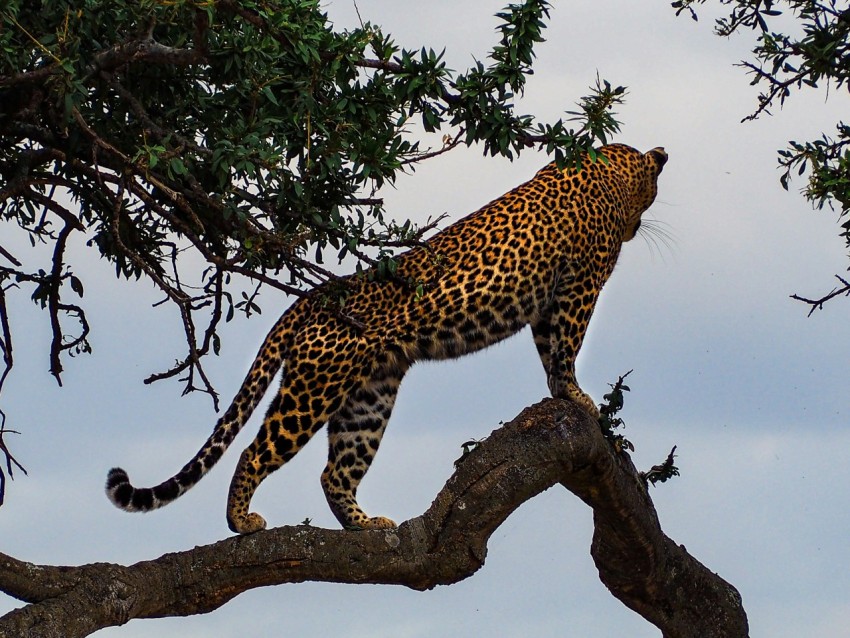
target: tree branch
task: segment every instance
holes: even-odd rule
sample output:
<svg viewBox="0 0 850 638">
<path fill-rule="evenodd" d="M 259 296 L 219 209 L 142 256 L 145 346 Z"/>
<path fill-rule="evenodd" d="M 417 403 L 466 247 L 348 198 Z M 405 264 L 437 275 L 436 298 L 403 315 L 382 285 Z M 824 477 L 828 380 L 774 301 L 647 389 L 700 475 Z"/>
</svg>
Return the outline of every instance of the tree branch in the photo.
<svg viewBox="0 0 850 638">
<path fill-rule="evenodd" d="M 151 36 L 120 43 L 97 54 L 88 70 L 89 75 L 93 75 L 100 71 L 109 71 L 132 62 L 183 67 L 204 63 L 204 42 L 194 49 L 183 49 L 167 46 L 155 41 Z M 63 72 L 60 60 L 48 52 L 54 59 L 52 64 L 31 71 L 19 72 L 8 75 L 0 75 L 0 88 L 26 84 L 32 85 L 42 83 L 52 76 Z M 196 35 L 203 32 L 196 30 Z"/>
<path fill-rule="evenodd" d="M 665 637 L 747 637 L 748 625 L 738 592 L 663 534 L 647 490 L 627 455 L 613 453 L 596 422 L 573 403 L 550 399 L 524 410 L 516 419 L 496 431 L 458 463 L 456 471 L 425 513 L 402 524 L 397 530 L 355 532 L 299 526 L 280 527 L 127 566 L 98 564 L 75 567 L 37 566 L 0 554 L 0 590 L 31 604 L 0 617 L 0 636 L 26 635 L 32 638 L 84 636 L 100 628 L 123 624 L 131 619 L 199 614 L 216 609 L 243 591 L 256 587 L 306 581 L 399 584 L 419 591 L 463 580 L 484 565 L 489 537 L 519 505 L 559 482 L 593 508 L 595 529 L 591 551 L 603 582 L 624 603 L 661 629 Z"/>
<path fill-rule="evenodd" d="M 59 318 L 60 306 L 60 289 L 62 282 L 62 272 L 64 268 L 64 256 L 68 237 L 75 227 L 72 223 L 67 221 L 58 235 L 55 242 L 52 262 L 53 266 L 48 282 L 47 303 L 49 310 L 52 336 L 50 352 L 50 372 L 60 386 L 62 385 L 61 376 L 63 369 L 60 358 L 60 353 L 65 349 L 63 335 Z M 70 219 L 80 227 L 79 221 L 71 215 Z M 84 316 L 80 310 L 80 317 Z M 87 322 L 85 325 L 87 333 Z"/>
</svg>

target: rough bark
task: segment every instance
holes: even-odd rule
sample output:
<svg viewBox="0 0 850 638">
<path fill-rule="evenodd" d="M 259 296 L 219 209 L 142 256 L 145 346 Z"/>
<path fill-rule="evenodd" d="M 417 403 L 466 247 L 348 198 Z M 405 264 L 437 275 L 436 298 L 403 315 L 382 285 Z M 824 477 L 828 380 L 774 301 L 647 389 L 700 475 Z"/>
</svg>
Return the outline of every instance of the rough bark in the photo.
<svg viewBox="0 0 850 638">
<path fill-rule="evenodd" d="M 519 505 L 559 482 L 593 508 L 595 530 L 591 551 L 603 582 L 619 600 L 661 629 L 664 637 L 747 637 L 748 621 L 737 590 L 692 557 L 662 532 L 653 504 L 628 455 L 614 453 L 595 422 L 578 407 L 565 401 L 549 399 L 533 406 L 496 431 L 465 458 L 426 512 L 391 531 L 354 532 L 301 526 L 281 527 L 227 540 L 132 565 L 94 564 L 75 567 L 38 566 L 0 554 L 0 590 L 29 604 L 0 618 L 0 637 L 67 638 L 85 636 L 101 628 L 125 623 L 131 619 L 200 614 L 216 609 L 241 592 L 260 586 L 307 581 L 397 584 L 420 590 L 465 579 L 484 565 L 489 537 Z"/>
</svg>

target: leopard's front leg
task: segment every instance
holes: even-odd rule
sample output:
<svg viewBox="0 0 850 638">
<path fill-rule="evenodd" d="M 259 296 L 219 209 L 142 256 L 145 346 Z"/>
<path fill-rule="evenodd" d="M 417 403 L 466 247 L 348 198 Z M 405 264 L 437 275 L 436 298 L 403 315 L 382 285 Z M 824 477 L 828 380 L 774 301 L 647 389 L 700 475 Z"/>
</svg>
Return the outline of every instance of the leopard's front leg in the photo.
<svg viewBox="0 0 850 638">
<path fill-rule="evenodd" d="M 598 407 L 592 398 L 579 387 L 576 380 L 574 370 L 574 364 L 570 365 L 571 370 L 565 372 L 565 367 L 564 362 L 559 355 L 553 359 L 553 366 L 554 370 L 549 372 L 547 380 L 551 395 L 556 398 L 568 398 L 580 404 L 593 418 L 600 418 L 600 413 Z"/>
<path fill-rule="evenodd" d="M 550 394 L 556 398 L 567 398 L 579 403 L 595 418 L 599 418 L 599 410 L 592 398 L 579 387 L 575 373 L 575 360 L 580 349 L 601 288 L 592 274 L 573 271 L 559 282 L 551 303 L 532 328 L 535 343 L 546 373 Z"/>
</svg>

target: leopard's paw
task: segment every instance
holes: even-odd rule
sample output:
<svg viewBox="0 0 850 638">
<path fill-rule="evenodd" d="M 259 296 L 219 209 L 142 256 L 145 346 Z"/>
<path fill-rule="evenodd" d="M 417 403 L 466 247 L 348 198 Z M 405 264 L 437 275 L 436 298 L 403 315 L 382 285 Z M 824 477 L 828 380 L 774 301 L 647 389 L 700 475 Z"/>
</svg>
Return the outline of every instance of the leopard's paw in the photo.
<svg viewBox="0 0 850 638">
<path fill-rule="evenodd" d="M 373 517 L 368 519 L 367 529 L 394 529 L 399 526 L 391 519 L 384 517 L 378 516 L 380 517 Z"/>
<path fill-rule="evenodd" d="M 228 518 L 228 525 L 231 531 L 241 534 L 250 534 L 262 530 L 266 528 L 266 522 L 264 518 L 258 514 L 254 513 L 250 513 L 240 517 Z"/>
<path fill-rule="evenodd" d="M 594 419 L 598 419 L 601 415 L 599 410 L 592 398 L 577 386 L 573 385 L 568 389 L 568 397 L 572 400 L 580 404 Z"/>
<path fill-rule="evenodd" d="M 398 527 L 394 521 L 388 518 L 378 516 L 380 517 L 367 517 L 354 524 L 346 526 L 346 529 L 359 531 L 377 529 L 394 529 Z"/>
</svg>

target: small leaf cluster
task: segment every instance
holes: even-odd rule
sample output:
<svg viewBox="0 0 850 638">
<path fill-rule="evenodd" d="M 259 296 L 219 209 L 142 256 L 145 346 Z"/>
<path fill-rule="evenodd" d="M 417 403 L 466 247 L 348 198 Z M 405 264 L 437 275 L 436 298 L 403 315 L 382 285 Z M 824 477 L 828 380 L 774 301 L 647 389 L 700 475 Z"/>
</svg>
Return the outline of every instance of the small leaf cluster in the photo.
<svg viewBox="0 0 850 638">
<path fill-rule="evenodd" d="M 808 182 L 805 192 L 807 197 L 819 208 L 837 203 L 841 213 L 841 235 L 850 247 L 850 126 L 838 123 L 835 138 L 824 134 L 820 139 L 809 142 L 790 141 L 788 148 L 779 151 L 779 164 L 785 169 L 780 178 L 783 188 L 788 189 L 791 176 L 795 173 L 800 176 L 809 170 Z"/>
<path fill-rule="evenodd" d="M 623 419 L 615 416 L 624 406 L 624 393 L 631 390 L 623 381 L 633 371 L 632 370 L 619 377 L 615 384 L 609 384 L 611 391 L 603 396 L 605 403 L 599 405 L 600 414 L 599 423 L 605 437 L 618 453 L 626 451 L 634 452 L 634 445 L 620 433 L 614 430 L 625 426 Z M 679 476 L 679 470 L 674 464 L 676 446 L 674 446 L 665 461 L 661 464 L 653 466 L 649 471 L 639 473 L 640 478 L 646 483 L 652 483 L 665 482 L 674 476 Z"/>
<path fill-rule="evenodd" d="M 657 483 L 663 483 L 675 476 L 679 476 L 680 472 L 674 463 L 675 453 L 677 446 L 674 446 L 663 463 L 653 466 L 649 471 L 640 473 L 640 476 L 644 483 L 655 485 Z"/>
<path fill-rule="evenodd" d="M 599 406 L 600 415 L 599 422 L 603 435 L 614 447 L 617 452 L 625 450 L 634 451 L 634 445 L 622 434 L 614 430 L 625 426 L 623 419 L 615 416 L 624 407 L 624 393 L 631 390 L 624 382 L 625 378 L 633 371 L 631 370 L 619 377 L 615 384 L 609 384 L 611 391 L 603 396 L 604 403 Z"/>
<path fill-rule="evenodd" d="M 456 470 L 464 460 L 485 441 L 483 439 L 471 439 L 461 444 L 462 451 L 461 456 L 454 461 L 454 466 Z"/>
</svg>

